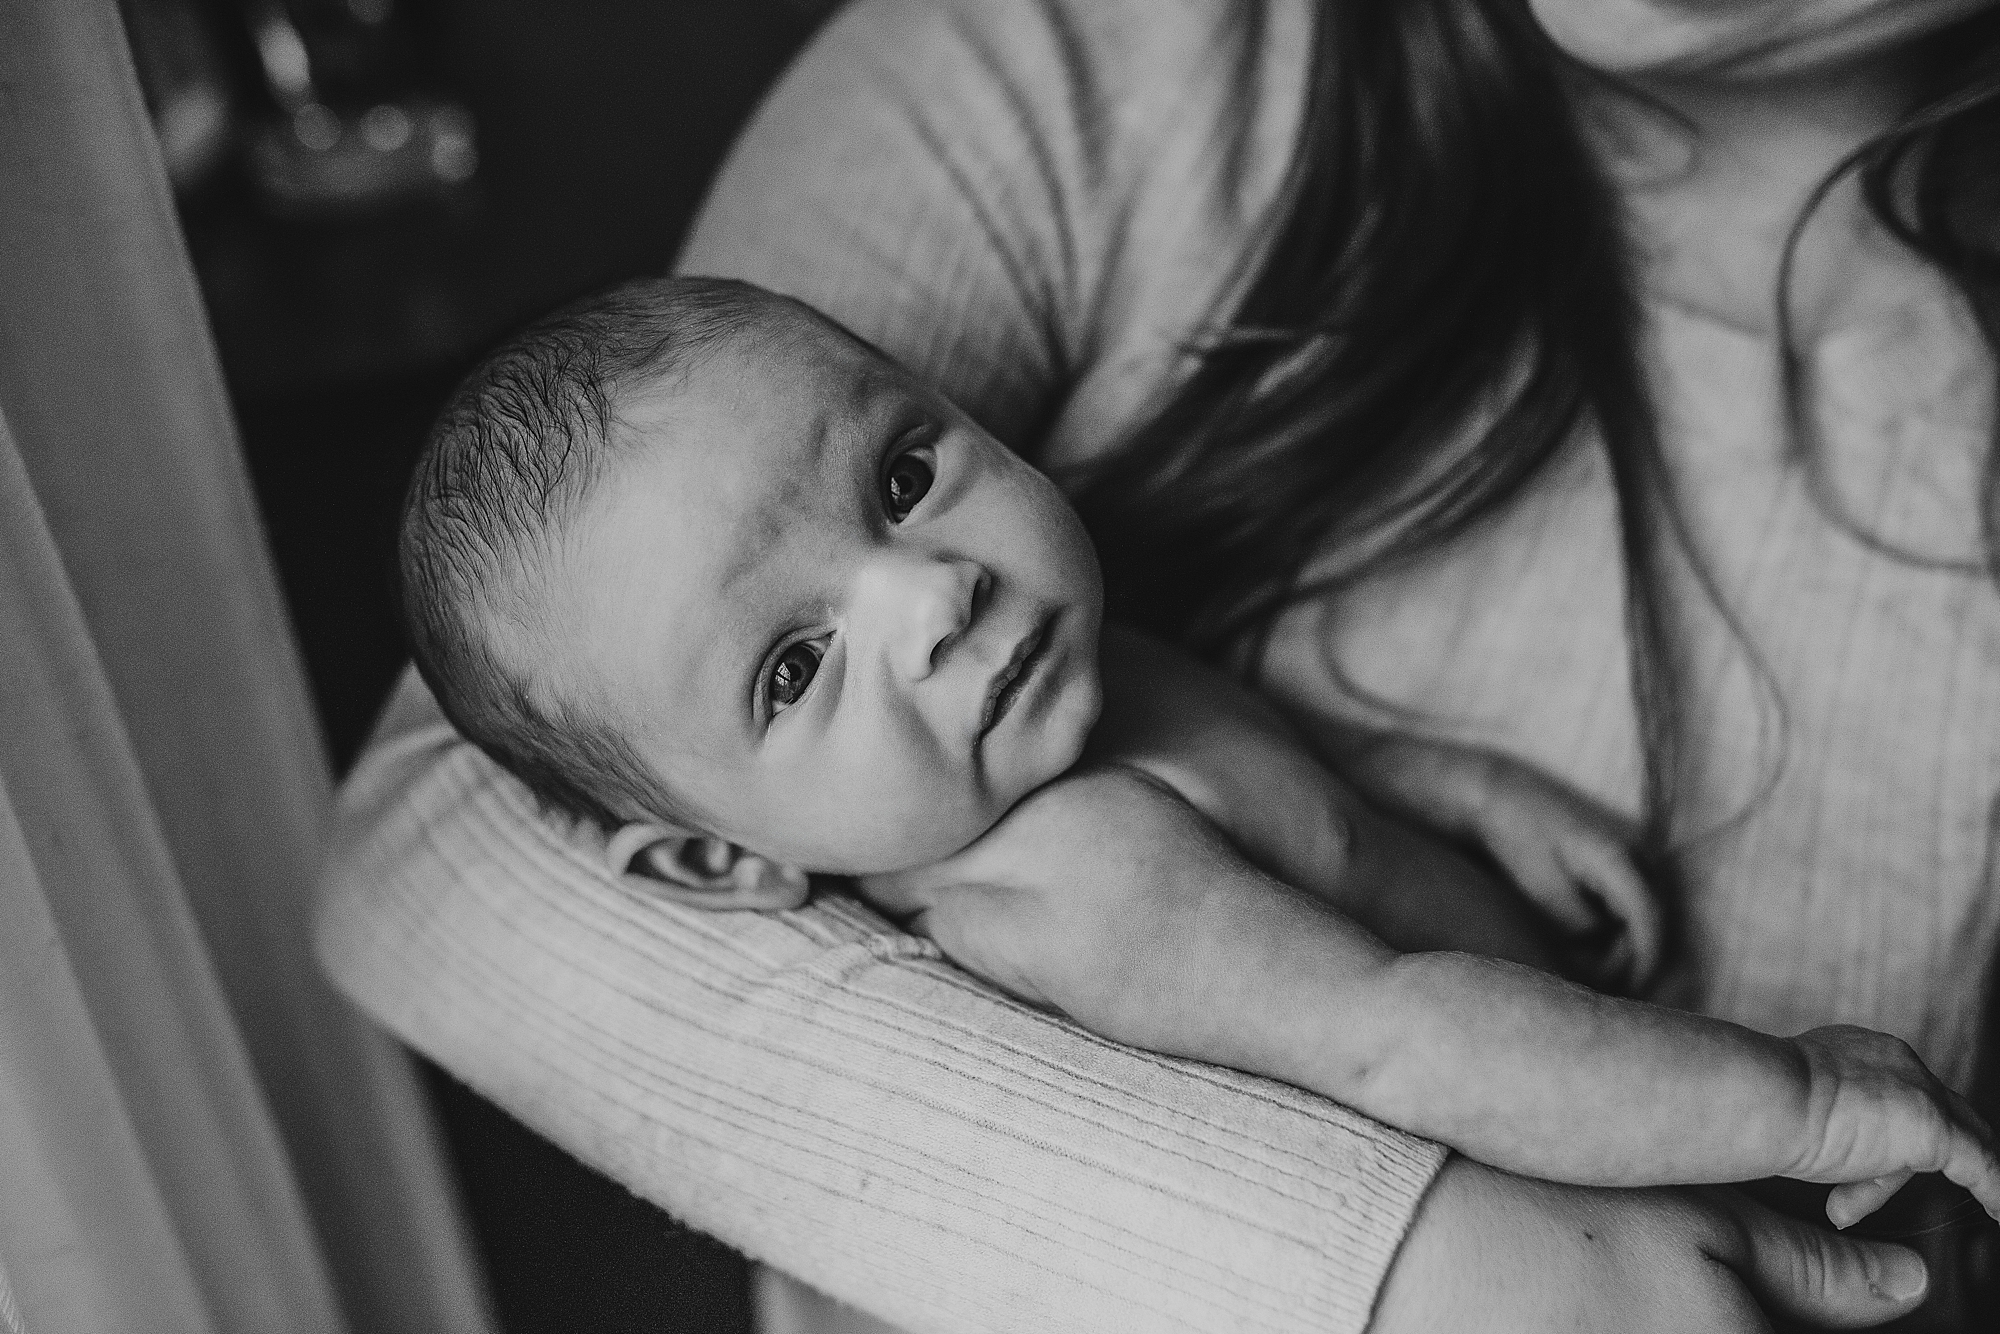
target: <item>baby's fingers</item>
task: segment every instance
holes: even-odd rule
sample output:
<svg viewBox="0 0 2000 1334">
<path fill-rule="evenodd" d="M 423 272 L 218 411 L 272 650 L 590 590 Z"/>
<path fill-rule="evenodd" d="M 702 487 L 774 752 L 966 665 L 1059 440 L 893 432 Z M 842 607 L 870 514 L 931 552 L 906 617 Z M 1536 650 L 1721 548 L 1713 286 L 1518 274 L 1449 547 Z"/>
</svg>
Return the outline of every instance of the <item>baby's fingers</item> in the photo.
<svg viewBox="0 0 2000 1334">
<path fill-rule="evenodd" d="M 1605 910 L 1551 844 L 1524 831 L 1506 831 L 1489 840 L 1488 849 L 1509 879 L 1548 917 L 1565 937 L 1577 937 L 1603 931 Z"/>
<path fill-rule="evenodd" d="M 1566 851 L 1564 859 L 1575 879 L 1599 899 L 1607 912 L 1622 923 L 1630 957 L 1630 981 L 1636 988 L 1653 977 L 1660 963 L 1664 937 L 1664 916 L 1656 895 L 1638 871 L 1625 847 L 1605 843 Z"/>
<path fill-rule="evenodd" d="M 2000 1154 L 1996 1154 L 1992 1135 L 1978 1115 L 1961 1096 L 1948 1090 L 1947 1094 L 1957 1118 L 1952 1130 L 1946 1161 L 1941 1170 L 1946 1177 L 1966 1188 L 1995 1220 L 2000 1220 Z"/>
<path fill-rule="evenodd" d="M 1829 1194 L 1825 1207 L 1828 1218 L 1835 1228 L 1844 1230 L 1876 1211 L 1899 1191 L 1914 1174 L 1905 1170 L 1866 1180 L 1837 1185 Z"/>
<path fill-rule="evenodd" d="M 1980 1143 L 1992 1149 L 1996 1144 L 1994 1133 L 1989 1125 L 1966 1097 L 1947 1087 L 1943 1089 L 1949 1101 L 1952 1112 L 1958 1124 L 1966 1128 Z"/>
<path fill-rule="evenodd" d="M 1572 975 L 1599 990 L 1615 994 L 1629 994 L 1637 985 L 1638 976 L 1631 942 L 1621 929 L 1612 935 L 1601 928 L 1596 932 L 1569 943 L 1567 954 Z"/>
</svg>

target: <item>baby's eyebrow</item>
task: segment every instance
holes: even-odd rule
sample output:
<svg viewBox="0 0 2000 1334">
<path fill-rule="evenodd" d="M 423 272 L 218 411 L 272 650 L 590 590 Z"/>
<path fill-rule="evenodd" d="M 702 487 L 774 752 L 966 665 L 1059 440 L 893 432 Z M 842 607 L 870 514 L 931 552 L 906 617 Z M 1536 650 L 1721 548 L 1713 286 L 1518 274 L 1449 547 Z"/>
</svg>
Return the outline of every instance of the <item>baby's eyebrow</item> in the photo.
<svg viewBox="0 0 2000 1334">
<path fill-rule="evenodd" d="M 729 556 L 720 570 L 719 587 L 724 594 L 734 593 L 739 585 L 760 567 L 766 554 L 788 527 L 796 525 L 800 515 L 824 489 L 823 483 L 826 461 L 834 436 L 833 414 L 822 413 L 814 420 L 809 447 L 781 477 L 775 478 L 772 493 L 758 500 L 738 525 Z"/>
<path fill-rule="evenodd" d="M 784 513 L 781 507 L 761 504 L 746 517 L 733 542 L 731 555 L 721 570 L 720 589 L 725 596 L 738 592 L 739 586 L 760 568 L 766 554 L 784 529 Z"/>
<path fill-rule="evenodd" d="M 719 588 L 727 596 L 759 569 L 767 552 L 800 518 L 844 493 L 829 474 L 843 461 L 866 456 L 866 449 L 855 435 L 878 432 L 908 399 L 908 388 L 891 368 L 871 363 L 862 366 L 845 386 L 836 403 L 818 409 L 805 434 L 807 444 L 775 484 L 771 494 L 760 499 L 745 517 L 733 547 L 720 571 Z"/>
</svg>

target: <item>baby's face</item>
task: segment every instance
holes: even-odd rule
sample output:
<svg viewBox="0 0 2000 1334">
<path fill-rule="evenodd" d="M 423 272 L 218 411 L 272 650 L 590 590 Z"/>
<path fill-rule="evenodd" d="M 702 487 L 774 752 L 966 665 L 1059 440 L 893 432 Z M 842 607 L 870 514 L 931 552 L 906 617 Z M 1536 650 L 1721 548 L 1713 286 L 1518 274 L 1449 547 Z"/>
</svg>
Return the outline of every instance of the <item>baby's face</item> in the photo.
<svg viewBox="0 0 2000 1334">
<path fill-rule="evenodd" d="M 819 322 L 800 317 L 787 329 L 746 338 L 695 367 L 684 383 L 628 396 L 620 418 L 641 439 L 621 456 L 575 523 L 554 577 L 556 647 L 598 707 L 709 827 L 702 831 L 808 870 L 852 874 L 894 870 L 937 860 L 970 844 L 1025 794 L 1073 765 L 1099 712 L 1100 573 L 1081 523 L 1054 485 L 908 374 Z"/>
</svg>

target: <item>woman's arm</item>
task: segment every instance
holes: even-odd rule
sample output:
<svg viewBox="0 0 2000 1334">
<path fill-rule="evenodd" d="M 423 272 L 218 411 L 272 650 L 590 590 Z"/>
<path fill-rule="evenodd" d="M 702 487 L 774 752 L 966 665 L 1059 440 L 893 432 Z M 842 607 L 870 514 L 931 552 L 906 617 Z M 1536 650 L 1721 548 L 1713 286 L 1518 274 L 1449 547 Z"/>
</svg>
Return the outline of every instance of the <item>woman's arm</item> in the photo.
<svg viewBox="0 0 2000 1334">
<path fill-rule="evenodd" d="M 1923 1270 L 1909 1253 L 1783 1222 L 1735 1196 L 1555 1188 L 1456 1159 L 1425 1195 L 1437 1150 L 1283 1086 L 1120 1048 L 966 982 L 921 943 L 838 900 L 784 916 L 702 914 L 647 899 L 644 882 L 611 881 L 593 852 L 534 816 L 526 793 L 448 730 L 411 677 L 345 792 L 317 938 L 332 977 L 395 1033 L 574 1154 L 689 1222 L 911 1331 L 1268 1330 L 1536 1334 L 1554 1327 L 1748 1334 L 1766 1328 L 1755 1307 L 1852 1326 L 1895 1317 L 1921 1299 Z M 1117 840 L 1106 811 L 1077 810 L 1078 827 Z M 1404 1222 L 1418 1200 L 1424 1207 L 1399 1252 Z"/>
<path fill-rule="evenodd" d="M 1405 1226 L 1442 1156 L 1437 1148 L 1285 1087 L 1122 1048 L 1000 996 L 938 960 L 936 950 L 841 897 L 782 915 L 688 911 L 648 897 L 644 880 L 607 877 L 592 842 L 540 818 L 523 791 L 441 724 L 412 678 L 347 788 L 317 937 L 328 972 L 390 1029 L 558 1144 L 695 1226 L 842 1299 L 912 1329 L 1360 1331 Z"/>
</svg>

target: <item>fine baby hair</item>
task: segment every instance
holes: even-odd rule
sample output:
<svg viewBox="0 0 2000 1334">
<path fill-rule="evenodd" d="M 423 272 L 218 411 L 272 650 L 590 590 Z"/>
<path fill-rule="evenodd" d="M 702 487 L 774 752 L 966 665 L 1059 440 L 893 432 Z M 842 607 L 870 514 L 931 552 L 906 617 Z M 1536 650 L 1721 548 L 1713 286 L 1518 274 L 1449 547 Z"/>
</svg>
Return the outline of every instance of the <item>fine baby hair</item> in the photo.
<svg viewBox="0 0 2000 1334">
<path fill-rule="evenodd" d="M 416 666 L 453 725 L 554 808 L 610 829 L 641 814 L 677 810 L 678 804 L 620 733 L 536 679 L 507 648 L 510 638 L 538 633 L 534 595 L 541 565 L 621 448 L 620 395 L 636 385 L 670 379 L 782 313 L 807 309 L 745 282 L 701 276 L 637 280 L 575 302 L 524 329 L 491 354 L 457 387 L 428 436 L 404 504 L 399 541 L 401 600 Z"/>
</svg>

